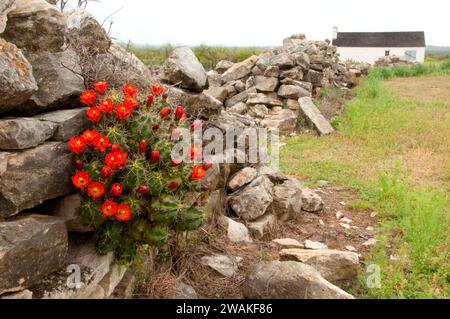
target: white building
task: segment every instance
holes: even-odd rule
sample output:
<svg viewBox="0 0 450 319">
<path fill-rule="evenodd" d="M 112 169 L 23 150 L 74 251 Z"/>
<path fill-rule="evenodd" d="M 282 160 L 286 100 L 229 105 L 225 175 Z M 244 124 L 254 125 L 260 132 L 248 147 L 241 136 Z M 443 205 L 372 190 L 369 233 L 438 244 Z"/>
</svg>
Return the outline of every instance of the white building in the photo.
<svg viewBox="0 0 450 319">
<path fill-rule="evenodd" d="M 393 55 L 401 57 L 411 61 L 424 62 L 425 56 L 425 36 L 424 32 L 338 32 L 338 28 L 334 26 L 333 35 L 333 39 L 332 43 L 336 46 L 342 60 L 344 61 L 349 59 L 357 61 L 366 62 L 372 64 L 381 57 L 386 56 Z"/>
</svg>

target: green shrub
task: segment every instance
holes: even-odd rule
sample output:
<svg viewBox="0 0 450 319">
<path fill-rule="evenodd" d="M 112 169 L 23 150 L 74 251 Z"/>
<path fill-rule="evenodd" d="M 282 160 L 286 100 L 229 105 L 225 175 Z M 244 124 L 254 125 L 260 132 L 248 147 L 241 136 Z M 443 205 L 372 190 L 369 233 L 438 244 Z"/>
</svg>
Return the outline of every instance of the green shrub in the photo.
<svg viewBox="0 0 450 319">
<path fill-rule="evenodd" d="M 440 63 L 439 68 L 440 71 L 446 72 L 450 71 L 450 59 L 448 60 L 446 60 Z"/>
</svg>

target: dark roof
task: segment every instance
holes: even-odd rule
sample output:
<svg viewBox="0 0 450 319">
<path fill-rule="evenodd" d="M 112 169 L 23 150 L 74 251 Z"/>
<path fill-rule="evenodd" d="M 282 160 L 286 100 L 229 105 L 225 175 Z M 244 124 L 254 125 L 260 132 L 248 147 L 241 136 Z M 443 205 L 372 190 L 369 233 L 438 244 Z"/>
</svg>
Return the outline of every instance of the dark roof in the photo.
<svg viewBox="0 0 450 319">
<path fill-rule="evenodd" d="M 340 47 L 425 47 L 425 34 L 422 32 L 338 32 L 337 39 L 333 40 L 333 45 Z"/>
</svg>

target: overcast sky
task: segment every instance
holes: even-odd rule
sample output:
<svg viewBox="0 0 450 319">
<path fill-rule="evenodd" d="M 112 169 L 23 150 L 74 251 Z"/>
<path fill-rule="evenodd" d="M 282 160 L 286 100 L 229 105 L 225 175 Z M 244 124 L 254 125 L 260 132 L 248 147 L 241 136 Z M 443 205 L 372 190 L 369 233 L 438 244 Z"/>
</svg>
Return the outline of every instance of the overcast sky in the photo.
<svg viewBox="0 0 450 319">
<path fill-rule="evenodd" d="M 333 26 L 338 26 L 340 31 L 346 32 L 369 31 L 425 31 L 427 44 L 435 45 L 450 46 L 450 1 L 446 0 L 333 0 L 169 0 L 155 1 L 151 0 L 100 0 L 100 3 L 90 3 L 87 9 L 101 21 L 118 9 L 124 8 L 113 16 L 114 23 L 111 36 L 123 41 L 131 40 L 133 43 L 157 45 L 169 43 L 191 45 L 201 44 L 235 46 L 273 46 L 280 45 L 283 39 L 294 33 L 305 33 L 309 39 L 322 40 L 331 37 Z"/>
</svg>

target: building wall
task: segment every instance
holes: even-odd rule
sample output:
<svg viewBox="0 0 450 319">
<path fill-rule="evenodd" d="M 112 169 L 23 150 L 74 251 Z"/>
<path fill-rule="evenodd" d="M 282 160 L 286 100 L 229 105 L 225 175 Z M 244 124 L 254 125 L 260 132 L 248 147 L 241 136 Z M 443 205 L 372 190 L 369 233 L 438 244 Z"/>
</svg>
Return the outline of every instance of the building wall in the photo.
<svg viewBox="0 0 450 319">
<path fill-rule="evenodd" d="M 337 50 L 340 55 L 340 59 L 344 61 L 350 59 L 363 62 L 367 62 L 372 64 L 379 58 L 385 56 L 385 51 L 388 50 L 390 51 L 390 55 L 395 55 L 401 57 L 405 57 L 405 51 L 414 50 L 416 51 L 416 61 L 422 63 L 424 62 L 425 56 L 425 47 L 407 48 L 390 48 L 358 47 L 338 47 Z"/>
</svg>

